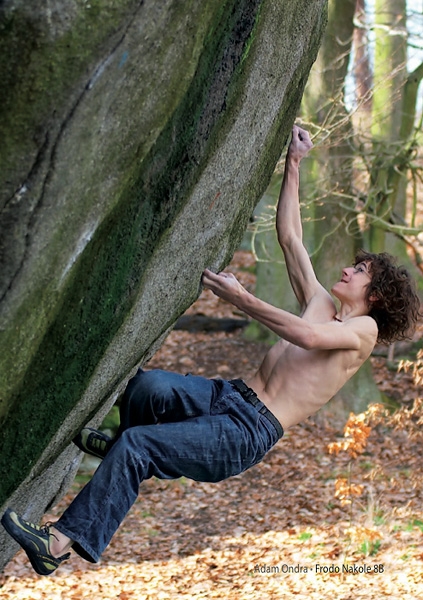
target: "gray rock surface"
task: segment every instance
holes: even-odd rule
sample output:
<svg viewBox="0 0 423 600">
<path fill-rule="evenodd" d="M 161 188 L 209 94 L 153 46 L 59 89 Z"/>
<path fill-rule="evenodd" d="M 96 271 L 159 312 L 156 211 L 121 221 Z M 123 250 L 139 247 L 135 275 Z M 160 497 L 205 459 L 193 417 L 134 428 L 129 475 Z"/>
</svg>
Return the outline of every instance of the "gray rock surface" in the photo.
<svg viewBox="0 0 423 600">
<path fill-rule="evenodd" d="M 8 505 L 36 520 L 68 487 L 78 465 L 78 453 L 69 441 L 87 420 L 97 425 L 122 390 L 132 371 L 154 353 L 178 317 L 198 296 L 203 268 L 221 269 L 231 259 L 256 204 L 265 189 L 291 129 L 311 65 L 315 59 L 326 17 L 326 0 L 119 0 L 31 0 L 5 0 L 0 8 L 0 289 L 0 514 Z M 0 535 L 0 568 L 9 560 L 16 547 L 2 531 Z"/>
</svg>

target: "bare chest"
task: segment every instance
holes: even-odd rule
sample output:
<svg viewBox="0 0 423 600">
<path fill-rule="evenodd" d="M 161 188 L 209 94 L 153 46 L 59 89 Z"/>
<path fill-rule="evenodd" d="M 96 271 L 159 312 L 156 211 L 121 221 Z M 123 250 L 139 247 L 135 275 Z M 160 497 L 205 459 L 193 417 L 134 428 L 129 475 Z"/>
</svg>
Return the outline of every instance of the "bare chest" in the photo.
<svg viewBox="0 0 423 600">
<path fill-rule="evenodd" d="M 289 427 L 303 420 L 318 410 L 332 398 L 352 375 L 356 372 L 362 363 L 357 352 L 349 350 L 307 350 L 279 341 L 263 362 L 260 373 L 265 395 L 263 400 L 285 428 Z"/>
</svg>

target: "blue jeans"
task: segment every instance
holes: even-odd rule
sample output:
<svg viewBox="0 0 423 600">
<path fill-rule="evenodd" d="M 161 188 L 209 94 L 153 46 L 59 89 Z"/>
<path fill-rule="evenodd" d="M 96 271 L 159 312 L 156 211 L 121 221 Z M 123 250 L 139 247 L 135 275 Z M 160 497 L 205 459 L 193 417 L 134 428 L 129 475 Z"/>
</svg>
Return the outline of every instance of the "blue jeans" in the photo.
<svg viewBox="0 0 423 600">
<path fill-rule="evenodd" d="M 283 434 L 259 409 L 265 406 L 259 401 L 255 407 L 245 401 L 239 392 L 227 381 L 190 375 L 185 376 L 158 370 L 145 372 L 140 370 L 129 382 L 121 403 L 121 425 L 115 442 L 90 481 L 80 492 L 55 525 L 58 530 L 73 540 L 75 551 L 91 562 L 97 562 L 138 495 L 140 482 L 153 476 L 164 479 L 171 479 L 183 476 L 199 481 L 216 482 L 240 473 L 259 462 Z"/>
</svg>

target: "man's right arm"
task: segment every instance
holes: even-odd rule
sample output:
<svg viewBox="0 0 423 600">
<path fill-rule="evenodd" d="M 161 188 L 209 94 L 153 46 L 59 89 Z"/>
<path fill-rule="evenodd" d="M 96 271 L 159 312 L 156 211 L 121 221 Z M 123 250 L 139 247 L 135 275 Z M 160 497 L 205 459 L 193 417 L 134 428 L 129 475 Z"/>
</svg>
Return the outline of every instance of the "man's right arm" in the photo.
<svg viewBox="0 0 423 600">
<path fill-rule="evenodd" d="M 317 279 L 307 251 L 303 244 L 301 219 L 299 201 L 299 167 L 301 159 L 308 153 L 312 146 L 309 134 L 295 125 L 292 134 L 292 139 L 288 151 L 285 166 L 285 170 L 277 209 L 276 226 L 279 242 L 284 253 L 289 277 L 295 294 L 303 310 L 307 307 L 311 300 L 320 292 L 327 293 Z"/>
</svg>

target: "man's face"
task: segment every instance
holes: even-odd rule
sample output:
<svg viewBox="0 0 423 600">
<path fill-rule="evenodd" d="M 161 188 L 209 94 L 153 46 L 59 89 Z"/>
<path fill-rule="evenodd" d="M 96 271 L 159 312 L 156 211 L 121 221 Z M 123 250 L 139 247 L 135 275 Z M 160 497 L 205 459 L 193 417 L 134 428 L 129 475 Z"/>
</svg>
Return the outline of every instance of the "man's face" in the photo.
<svg viewBox="0 0 423 600">
<path fill-rule="evenodd" d="M 371 281 L 370 268 L 370 262 L 360 262 L 353 266 L 347 267 L 343 269 L 341 279 L 332 288 L 332 292 L 336 297 L 342 301 L 364 300 L 366 295 L 366 288 Z"/>
</svg>

